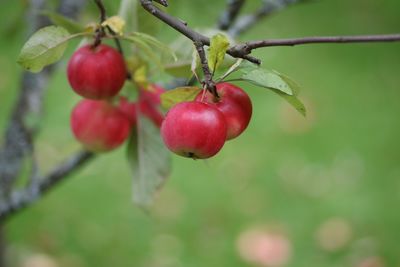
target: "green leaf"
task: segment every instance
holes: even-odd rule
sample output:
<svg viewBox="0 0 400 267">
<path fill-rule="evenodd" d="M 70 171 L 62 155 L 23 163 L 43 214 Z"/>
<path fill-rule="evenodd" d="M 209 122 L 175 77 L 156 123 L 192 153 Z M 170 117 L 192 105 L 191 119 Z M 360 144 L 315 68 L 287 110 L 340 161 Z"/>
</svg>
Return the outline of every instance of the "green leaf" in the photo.
<svg viewBox="0 0 400 267">
<path fill-rule="evenodd" d="M 85 32 L 85 27 L 76 22 L 69 18 L 52 11 L 44 11 L 40 13 L 46 16 L 51 20 L 53 24 L 65 28 L 68 32 L 73 33 Z"/>
<path fill-rule="evenodd" d="M 165 147 L 161 138 L 159 128 L 155 125 L 146 117 L 138 112 L 138 119 L 137 132 L 132 135 L 128 147 L 128 161 L 133 172 L 133 199 L 134 203 L 141 207 L 146 209 L 153 203 L 155 195 L 166 180 L 170 173 L 171 167 L 171 160 L 169 151 Z"/>
<path fill-rule="evenodd" d="M 273 71 L 277 74 L 289 85 L 294 95 L 298 95 L 301 89 L 299 84 L 298 84 L 293 80 L 289 77 L 276 71 Z"/>
<path fill-rule="evenodd" d="M 230 44 L 228 38 L 224 35 L 219 33 L 213 36 L 210 41 L 210 45 L 209 49 L 208 60 L 209 67 L 211 71 L 215 71 L 218 67 L 223 61 L 227 50 L 228 49 Z"/>
<path fill-rule="evenodd" d="M 175 77 L 180 77 L 184 78 L 189 77 L 192 75 L 191 68 L 191 62 L 189 61 L 179 61 L 177 62 L 171 63 L 164 66 L 166 72 L 171 75 Z"/>
<path fill-rule="evenodd" d="M 239 58 L 241 59 L 239 59 L 232 65 L 230 67 L 222 76 L 218 78 L 218 81 L 222 81 L 223 80 L 228 76 L 239 69 L 242 64 L 243 60 L 243 59 Z"/>
<path fill-rule="evenodd" d="M 275 71 L 271 71 L 263 69 L 256 65 L 242 60 L 238 60 L 225 74 L 221 76 L 220 80 L 224 79 L 231 74 L 237 71 L 241 71 L 241 78 L 232 80 L 237 80 L 246 81 L 261 87 L 269 89 L 283 98 L 291 105 L 300 113 L 304 116 L 306 116 L 306 109 L 304 105 L 297 96 L 300 90 L 300 86 L 290 78 L 283 74 L 279 73 Z"/>
<path fill-rule="evenodd" d="M 195 98 L 202 89 L 201 89 L 197 87 L 179 87 L 172 90 L 170 90 L 162 94 L 161 95 L 161 104 L 163 108 L 168 109 L 181 102 L 186 101 L 191 101 L 195 99 Z"/>
<path fill-rule="evenodd" d="M 298 99 L 296 95 L 288 95 L 284 93 L 276 91 L 274 92 L 276 93 L 283 98 L 291 105 L 300 113 L 305 117 L 306 115 L 306 108 L 302 102 Z"/>
<path fill-rule="evenodd" d="M 127 35 L 128 36 L 124 36 L 120 37 L 122 38 L 133 43 L 141 50 L 142 50 L 145 55 L 159 67 L 157 68 L 163 69 L 163 66 L 159 57 L 149 45 L 144 41 L 142 39 L 135 36 Z"/>
<path fill-rule="evenodd" d="M 138 32 L 133 32 L 132 35 L 138 38 L 147 43 L 147 44 L 156 48 L 162 53 L 162 56 L 172 58 L 175 62 L 177 59 L 177 58 L 173 50 L 167 45 L 160 41 L 154 37 L 150 35 L 144 33 Z"/>
<path fill-rule="evenodd" d="M 252 70 L 243 74 L 241 78 L 242 79 L 252 83 L 259 86 L 279 91 L 288 95 L 293 95 L 293 92 L 289 85 L 285 80 L 281 78 L 281 76 L 276 73 L 275 72 L 259 68 Z"/>
<path fill-rule="evenodd" d="M 39 72 L 46 66 L 56 62 L 61 58 L 67 46 L 67 41 L 71 39 L 75 35 L 70 35 L 67 30 L 61 27 L 57 26 L 50 26 L 43 28 L 33 34 L 23 47 L 17 61 L 22 67 L 29 71 L 34 72 Z"/>
</svg>

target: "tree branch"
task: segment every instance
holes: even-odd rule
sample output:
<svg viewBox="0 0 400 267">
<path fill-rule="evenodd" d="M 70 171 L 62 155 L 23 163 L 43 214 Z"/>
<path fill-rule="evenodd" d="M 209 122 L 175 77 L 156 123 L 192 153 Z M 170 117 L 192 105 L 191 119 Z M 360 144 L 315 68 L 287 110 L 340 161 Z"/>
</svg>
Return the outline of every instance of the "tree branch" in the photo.
<svg viewBox="0 0 400 267">
<path fill-rule="evenodd" d="M 210 39 L 207 37 L 195 31 L 189 27 L 182 21 L 166 13 L 154 6 L 151 0 L 140 0 L 142 6 L 146 10 L 153 15 L 191 40 L 195 43 L 200 43 L 204 46 L 205 45 L 210 46 Z M 240 57 L 245 59 L 256 64 L 260 64 L 262 62 L 258 59 L 253 57 L 246 54 L 241 55 L 236 52 L 236 56 L 230 53 L 233 51 L 228 50 L 227 53 L 235 57 Z"/>
<path fill-rule="evenodd" d="M 61 182 L 72 173 L 78 170 L 94 158 L 94 153 L 86 151 L 81 151 L 71 156 L 69 159 L 68 159 L 56 167 L 50 172 L 45 176 L 37 180 L 38 182 L 22 190 L 12 192 L 9 203 L 0 203 L 0 223 L 2 223 L 12 215 L 18 212 L 34 203 L 40 197 L 50 191 L 53 187 Z"/>
<path fill-rule="evenodd" d="M 254 49 L 265 47 L 280 46 L 292 46 L 308 44 L 335 43 L 359 43 L 382 42 L 396 42 L 400 41 L 400 34 L 389 34 L 385 35 L 370 35 L 348 36 L 327 36 L 305 37 L 301 38 L 281 39 L 260 40 L 256 41 L 251 41 L 241 44 L 235 46 L 231 48 L 233 53 L 235 51 L 242 56 L 250 53 Z"/>
<path fill-rule="evenodd" d="M 212 79 L 212 75 L 209 68 L 207 58 L 202 43 L 198 42 L 195 42 L 194 44 L 199 55 L 201 64 L 203 70 L 204 76 L 204 84 L 205 88 L 211 92 L 217 100 L 219 97 L 215 84 Z"/>
<path fill-rule="evenodd" d="M 38 130 L 42 115 L 43 98 L 50 76 L 54 71 L 57 65 L 52 65 L 44 69 L 41 73 L 35 74 L 27 72 L 23 73 L 19 96 L 14 105 L 12 114 L 10 118 L 8 126 L 5 133 L 4 143 L 0 149 L 0 204 L 3 208 L 12 202 L 12 191 L 16 180 L 26 159 L 31 164 L 32 170 L 26 186 L 27 190 L 36 187 L 38 183 L 37 176 L 38 172 L 34 156 L 34 147 L 33 140 Z M 42 0 L 30 0 L 31 7 L 28 17 L 28 24 L 31 28 L 30 32 L 33 32 L 49 24 L 49 20 L 42 16 L 38 16 L 40 10 L 45 8 L 46 1 Z M 83 6 L 84 2 L 80 0 L 61 0 L 58 9 L 59 13 L 72 18 L 76 17 Z"/>
<path fill-rule="evenodd" d="M 246 0 L 228 0 L 227 6 L 226 10 L 222 13 L 219 19 L 217 28 L 220 30 L 228 30 L 232 25 L 244 4 Z"/>
<path fill-rule="evenodd" d="M 100 12 L 100 24 L 104 22 L 107 19 L 106 12 L 105 8 L 101 0 L 94 0 Z"/>
<path fill-rule="evenodd" d="M 25 71 L 22 76 L 21 87 L 18 98 L 15 103 L 5 134 L 4 143 L 0 150 L 0 199 L 5 202 L 11 191 L 17 177 L 22 167 L 25 158 L 31 158 L 33 151 L 33 138 L 38 127 L 38 120 L 29 122 L 28 118 L 40 118 L 42 111 L 42 101 L 43 91 L 47 84 L 49 73 L 51 73 L 54 67 L 52 66 L 46 68 L 40 73 L 36 75 Z M 49 20 L 42 16 L 37 16 L 39 10 L 45 8 L 45 1 L 32 1 L 28 16 L 29 24 L 32 27 L 29 32 L 33 32 L 37 29 L 45 26 L 49 24 Z"/>
</svg>

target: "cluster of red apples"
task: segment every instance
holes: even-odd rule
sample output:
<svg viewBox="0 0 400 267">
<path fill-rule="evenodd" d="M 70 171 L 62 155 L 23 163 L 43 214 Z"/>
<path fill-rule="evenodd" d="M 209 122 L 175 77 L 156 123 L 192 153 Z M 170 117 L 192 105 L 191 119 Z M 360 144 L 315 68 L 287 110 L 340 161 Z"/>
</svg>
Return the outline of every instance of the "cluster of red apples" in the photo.
<svg viewBox="0 0 400 267">
<path fill-rule="evenodd" d="M 137 122 L 137 112 L 139 111 L 148 118 L 155 124 L 160 127 L 163 119 L 163 114 L 159 111 L 160 101 L 160 94 L 166 90 L 156 85 L 150 85 L 148 88 L 140 90 L 138 101 L 134 102 L 129 101 L 126 97 L 118 95 L 124 85 L 127 75 L 127 71 L 124 60 L 120 53 L 112 47 L 102 44 L 95 47 L 92 45 L 87 45 L 80 48 L 74 53 L 69 61 L 67 69 L 67 74 L 70 85 L 75 92 L 84 98 L 73 109 L 70 120 L 72 131 L 76 139 L 87 149 L 94 152 L 104 152 L 112 150 L 123 144 L 128 138 L 132 130 L 135 129 Z"/>
<path fill-rule="evenodd" d="M 252 113 L 252 106 L 250 98 L 241 88 L 229 83 L 220 83 L 216 85 L 218 97 L 207 91 L 201 91 L 193 101 L 179 103 L 170 109 L 164 118 L 159 109 L 160 103 L 160 95 L 166 90 L 156 85 L 151 85 L 145 89 L 140 89 L 139 96 L 137 102 L 131 102 L 126 98 L 118 95 L 122 88 L 127 76 L 127 71 L 123 57 L 117 50 L 101 43 L 99 46 L 87 45 L 80 48 L 73 54 L 68 64 L 67 73 L 69 82 L 73 90 L 84 98 L 74 108 L 71 115 L 71 126 L 73 134 L 80 143 L 89 150 L 96 152 L 103 152 L 112 150 L 123 144 L 137 124 L 137 115 L 138 111 L 148 118 L 156 125 L 161 128 L 161 136 L 166 146 L 173 152 L 179 155 L 196 159 L 203 159 L 211 157 L 218 153 L 226 141 L 237 137 L 245 130 L 249 123 Z"/>
<path fill-rule="evenodd" d="M 226 140 L 230 140 L 240 135 L 247 127 L 250 121 L 252 113 L 252 106 L 250 98 L 241 88 L 229 83 L 220 83 L 216 85 L 218 98 L 208 91 L 200 92 L 197 96 L 194 101 L 179 103 L 169 110 L 161 126 L 161 134 L 166 145 L 170 150 L 179 155 L 196 159 L 205 159 L 213 156 L 221 150 Z"/>
</svg>

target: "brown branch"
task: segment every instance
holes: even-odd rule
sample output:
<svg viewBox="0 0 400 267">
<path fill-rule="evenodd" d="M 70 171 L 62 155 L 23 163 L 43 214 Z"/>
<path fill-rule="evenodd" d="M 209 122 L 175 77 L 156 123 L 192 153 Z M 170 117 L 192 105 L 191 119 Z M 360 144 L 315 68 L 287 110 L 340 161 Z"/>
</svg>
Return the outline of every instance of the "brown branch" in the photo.
<svg viewBox="0 0 400 267">
<path fill-rule="evenodd" d="M 215 84 L 212 79 L 213 75 L 212 75 L 208 65 L 208 63 L 205 51 L 203 46 L 201 42 L 195 42 L 194 44 L 199 55 L 201 64 L 203 70 L 204 76 L 204 84 L 205 88 L 211 92 L 217 100 L 219 97 Z"/>
<path fill-rule="evenodd" d="M 231 52 L 236 53 L 241 56 L 248 54 L 254 49 L 266 47 L 281 46 L 292 46 L 310 44 L 335 43 L 360 43 L 383 42 L 396 42 L 400 41 L 400 34 L 388 34 L 384 35 L 370 35 L 348 36 L 327 36 L 305 37 L 301 38 L 279 39 L 261 40 L 255 41 L 251 41 L 241 44 L 239 44 L 231 48 Z"/>
<path fill-rule="evenodd" d="M 180 20 L 166 13 L 154 6 L 151 0 L 140 0 L 142 7 L 154 16 L 185 36 L 191 40 L 195 43 L 199 43 L 200 41 L 202 45 L 210 46 L 210 39 L 203 35 L 190 28 L 187 24 Z M 258 59 L 253 57 L 246 54 L 241 55 L 236 53 L 236 56 L 230 53 L 233 52 L 229 50 L 226 52 L 232 56 L 243 58 L 247 60 L 256 64 L 260 64 L 262 62 Z"/>
<path fill-rule="evenodd" d="M 106 10 L 102 2 L 102 0 L 94 0 L 100 12 L 100 24 L 104 22 L 107 19 Z"/>
<path fill-rule="evenodd" d="M 2 223 L 14 214 L 31 205 L 36 202 L 38 198 L 49 192 L 52 188 L 60 183 L 68 176 L 82 167 L 95 157 L 92 152 L 84 151 L 80 151 L 56 167 L 44 177 L 37 179 L 37 182 L 22 190 L 12 192 L 9 203 L 1 203 L 0 208 L 0 224 Z"/>
<path fill-rule="evenodd" d="M 25 186 L 27 191 L 37 187 L 39 181 L 37 177 L 38 172 L 34 152 L 34 139 L 39 128 L 42 114 L 43 98 L 50 76 L 56 68 L 55 64 L 44 69 L 41 73 L 35 74 L 27 72 L 23 72 L 19 96 L 13 107 L 13 111 L 8 124 L 5 134 L 4 143 L 0 149 L 0 210 L 5 210 L 16 199 L 12 197 L 16 192 L 14 188 L 15 182 L 22 168 L 26 159 L 32 167 L 31 174 L 28 174 L 28 181 Z M 44 9 L 45 1 L 32 1 L 31 8 L 28 20 L 31 33 L 49 24 L 48 19 L 42 16 L 38 16 L 40 10 Z M 61 14 L 74 19 L 85 4 L 80 0 L 61 0 L 58 11 Z"/>
<path fill-rule="evenodd" d="M 28 122 L 28 118 L 40 118 L 42 111 L 42 103 L 43 91 L 47 84 L 49 75 L 55 67 L 51 66 L 46 68 L 40 73 L 36 75 L 28 72 L 23 72 L 19 96 L 15 103 L 4 137 L 5 142 L 0 149 L 0 201 L 7 201 L 9 195 L 19 174 L 23 164 L 24 159 L 30 159 L 33 153 L 33 139 L 38 127 L 38 121 Z M 39 10 L 45 9 L 44 2 L 32 2 L 29 13 L 27 17 L 29 21 L 30 29 L 30 33 L 42 27 L 46 26 L 50 23 L 48 19 L 42 16 L 37 16 Z"/>
<path fill-rule="evenodd" d="M 117 48 L 117 49 L 122 56 L 124 56 L 124 52 L 120 41 L 116 36 L 117 34 L 110 28 L 112 27 L 106 26 L 106 27 L 101 26 L 100 27 L 96 32 L 95 37 L 95 41 L 93 45 L 94 47 L 99 46 L 101 42 L 103 37 L 105 37 L 105 28 L 106 28 L 113 37 L 113 39 Z M 94 0 L 100 12 L 100 25 L 104 22 L 107 18 L 106 10 L 102 1 L 103 0 Z M 127 79 L 131 79 L 131 74 L 128 72 L 126 76 Z"/>
</svg>

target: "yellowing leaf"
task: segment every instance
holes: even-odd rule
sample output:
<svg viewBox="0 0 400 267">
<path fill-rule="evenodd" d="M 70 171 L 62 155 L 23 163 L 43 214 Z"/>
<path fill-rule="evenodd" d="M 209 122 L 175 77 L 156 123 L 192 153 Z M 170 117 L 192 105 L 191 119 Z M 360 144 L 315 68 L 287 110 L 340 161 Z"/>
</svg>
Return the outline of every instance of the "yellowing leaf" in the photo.
<svg viewBox="0 0 400 267">
<path fill-rule="evenodd" d="M 229 47 L 230 44 L 228 38 L 224 35 L 219 33 L 215 35 L 211 38 L 209 51 L 208 58 L 208 62 L 210 70 L 213 71 L 217 69 L 219 65 L 223 62 L 226 52 Z"/>
<path fill-rule="evenodd" d="M 121 17 L 117 16 L 113 16 L 105 20 L 101 25 L 104 27 L 110 27 L 112 31 L 120 35 L 122 35 L 126 23 L 125 22 Z"/>
<path fill-rule="evenodd" d="M 90 24 L 89 22 L 86 26 L 85 24 L 84 32 L 90 33 L 94 33 L 99 27 L 100 29 L 100 25 L 92 22 Z"/>
<path fill-rule="evenodd" d="M 142 65 L 134 72 L 133 77 L 133 81 L 137 84 L 142 87 L 147 87 L 148 83 L 147 76 L 147 69 L 145 65 Z"/>
<path fill-rule="evenodd" d="M 181 102 L 186 101 L 192 101 L 202 89 L 201 89 L 197 87 L 179 87 L 172 90 L 170 90 L 162 94 L 161 95 L 161 104 L 163 108 L 168 109 Z"/>
</svg>

